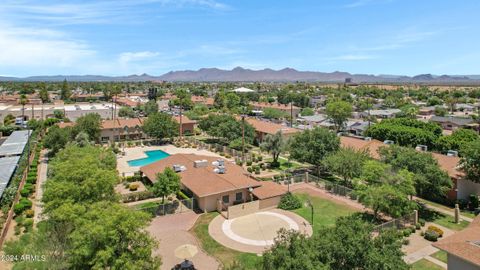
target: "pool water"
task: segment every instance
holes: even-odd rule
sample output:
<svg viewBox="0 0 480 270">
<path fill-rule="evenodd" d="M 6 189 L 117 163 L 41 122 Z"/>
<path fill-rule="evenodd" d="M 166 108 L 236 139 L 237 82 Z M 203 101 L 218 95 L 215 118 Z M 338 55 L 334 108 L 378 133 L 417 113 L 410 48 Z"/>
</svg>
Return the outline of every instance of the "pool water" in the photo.
<svg viewBox="0 0 480 270">
<path fill-rule="evenodd" d="M 163 151 L 159 150 L 153 150 L 151 151 L 147 151 L 143 152 L 148 156 L 145 158 L 138 159 L 127 161 L 128 165 L 132 167 L 143 166 L 147 165 L 170 156 L 169 154 Z"/>
</svg>

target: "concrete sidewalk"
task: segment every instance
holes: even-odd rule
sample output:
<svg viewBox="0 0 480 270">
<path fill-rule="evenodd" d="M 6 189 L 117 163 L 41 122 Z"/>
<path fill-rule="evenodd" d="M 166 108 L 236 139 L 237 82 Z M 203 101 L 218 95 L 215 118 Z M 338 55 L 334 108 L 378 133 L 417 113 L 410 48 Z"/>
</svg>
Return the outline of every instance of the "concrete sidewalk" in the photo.
<svg viewBox="0 0 480 270">
<path fill-rule="evenodd" d="M 423 204 L 430 209 L 434 210 L 443 214 L 451 216 L 454 216 L 454 210 L 452 207 L 451 211 L 429 204 L 422 201 L 418 201 L 418 202 Z M 463 220 L 470 222 L 474 221 L 473 220 L 473 219 L 460 214 L 460 219 Z M 413 199 L 417 201 L 417 197 L 413 197 Z"/>
<path fill-rule="evenodd" d="M 41 202 L 43 194 L 43 186 L 47 179 L 48 161 L 48 157 L 46 157 L 47 151 L 48 150 L 42 150 L 40 154 L 40 163 L 38 167 L 38 174 L 36 186 L 34 205 L 34 214 L 33 221 L 34 219 L 34 224 L 36 224 L 40 221 L 41 221 L 42 206 L 42 202 Z"/>
</svg>

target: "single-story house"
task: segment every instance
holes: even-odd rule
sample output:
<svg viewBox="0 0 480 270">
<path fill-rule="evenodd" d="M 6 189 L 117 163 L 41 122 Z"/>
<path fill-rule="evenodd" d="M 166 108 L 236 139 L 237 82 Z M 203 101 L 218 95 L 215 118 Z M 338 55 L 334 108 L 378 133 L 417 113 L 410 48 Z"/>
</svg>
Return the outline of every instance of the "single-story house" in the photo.
<svg viewBox="0 0 480 270">
<path fill-rule="evenodd" d="M 296 120 L 299 122 L 312 126 L 317 126 L 321 123 L 327 120 L 327 116 L 322 114 L 314 114 L 316 115 L 308 116 L 301 116 Z"/>
<path fill-rule="evenodd" d="M 370 112 L 367 110 L 362 113 L 362 116 L 367 117 L 368 115 L 373 116 L 380 119 L 385 119 L 394 118 L 396 115 L 397 114 L 401 112 L 401 110 L 399 109 L 380 109 L 378 110 L 370 110 Z"/>
<path fill-rule="evenodd" d="M 166 168 L 180 168 L 177 172 L 181 177 L 181 183 L 182 189 L 192 194 L 197 201 L 198 208 L 205 212 L 217 211 L 219 202 L 226 207 L 254 200 L 260 200 L 260 208 L 275 207 L 279 203 L 281 196 L 287 192 L 284 187 L 276 183 L 265 181 L 260 182 L 251 177 L 243 168 L 230 161 L 208 156 L 203 156 L 192 154 L 176 154 L 163 159 L 140 168 L 140 172 L 152 182 L 156 182 L 156 175 L 161 172 Z"/>
<path fill-rule="evenodd" d="M 300 115 L 301 108 L 294 105 L 286 104 L 275 103 L 261 102 L 251 102 L 250 105 L 252 105 L 254 111 L 255 110 L 262 111 L 266 108 L 270 108 L 279 110 L 289 115 L 292 113 L 294 117 L 298 117 L 299 113 Z"/>
<path fill-rule="evenodd" d="M 433 244 L 434 247 L 447 252 L 447 269 L 478 270 L 480 270 L 480 216 L 477 216 L 469 225 L 468 227 Z"/>
<path fill-rule="evenodd" d="M 348 121 L 346 125 L 346 131 L 350 133 L 358 136 L 362 136 L 365 131 L 371 126 L 375 124 L 368 121 Z"/>
<path fill-rule="evenodd" d="M 444 130 L 455 130 L 461 128 L 470 128 L 473 126 L 471 125 L 476 125 L 475 121 L 473 119 L 464 117 L 456 117 L 448 116 L 444 117 L 440 116 L 432 116 L 430 119 L 431 122 L 434 122 L 440 124 Z"/>
<path fill-rule="evenodd" d="M 286 137 L 292 136 L 294 134 L 301 131 L 298 129 L 289 127 L 271 122 L 264 121 L 254 118 L 250 118 L 248 117 L 244 119 L 248 123 L 253 126 L 256 132 L 256 138 L 260 143 L 266 135 L 271 134 L 271 135 L 275 134 L 279 131 L 281 131 L 283 136 Z"/>
</svg>

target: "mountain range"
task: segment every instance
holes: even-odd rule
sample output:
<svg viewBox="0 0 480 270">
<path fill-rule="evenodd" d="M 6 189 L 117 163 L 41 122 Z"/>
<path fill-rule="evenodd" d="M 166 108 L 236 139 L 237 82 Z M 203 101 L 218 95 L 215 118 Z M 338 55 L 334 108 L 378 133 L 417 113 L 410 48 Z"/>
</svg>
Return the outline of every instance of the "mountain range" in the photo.
<svg viewBox="0 0 480 270">
<path fill-rule="evenodd" d="M 224 70 L 216 68 L 202 68 L 198 70 L 172 71 L 159 76 L 155 76 L 147 74 L 123 76 L 81 75 L 34 76 L 21 78 L 17 77 L 4 77 L 0 76 L 0 81 L 62 81 L 65 79 L 68 81 L 119 81 L 129 82 L 152 81 L 189 82 L 253 82 L 257 81 L 262 82 L 293 82 L 297 81 L 310 82 L 343 83 L 349 77 L 352 83 L 431 83 L 454 84 L 480 84 L 480 75 L 442 75 L 422 74 L 414 76 L 390 75 L 352 74 L 351 73 L 338 71 L 332 72 L 300 71 L 290 68 L 286 68 L 279 70 L 268 69 L 256 70 L 246 69 L 241 67 L 237 67 L 231 70 Z"/>
</svg>

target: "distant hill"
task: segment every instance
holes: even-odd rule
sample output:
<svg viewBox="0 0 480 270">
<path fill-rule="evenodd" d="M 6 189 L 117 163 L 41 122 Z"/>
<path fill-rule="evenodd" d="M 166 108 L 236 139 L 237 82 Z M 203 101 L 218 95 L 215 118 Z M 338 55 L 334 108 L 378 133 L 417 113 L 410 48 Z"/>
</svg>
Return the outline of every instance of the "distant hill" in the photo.
<svg viewBox="0 0 480 270">
<path fill-rule="evenodd" d="M 96 81 L 100 82 L 111 81 L 116 81 L 135 82 L 142 81 L 201 82 L 251 82 L 255 81 L 270 82 L 296 82 L 294 81 L 335 83 L 344 82 L 348 77 L 354 83 L 451 83 L 480 84 L 480 75 L 442 75 L 422 74 L 414 76 L 388 75 L 351 74 L 347 72 L 339 72 L 341 71 L 330 72 L 300 71 L 290 68 L 286 68 L 279 70 L 266 69 L 258 70 L 245 69 L 241 67 L 237 67 L 231 70 L 224 70 L 216 68 L 204 68 L 197 70 L 171 71 L 165 74 L 158 76 L 154 76 L 146 74 L 137 75 L 121 76 L 83 75 L 66 75 L 44 76 L 35 76 L 22 78 L 6 77 L 0 77 L 0 81 L 63 81 L 63 80 L 84 82 L 87 81 Z"/>
</svg>

